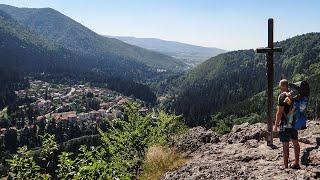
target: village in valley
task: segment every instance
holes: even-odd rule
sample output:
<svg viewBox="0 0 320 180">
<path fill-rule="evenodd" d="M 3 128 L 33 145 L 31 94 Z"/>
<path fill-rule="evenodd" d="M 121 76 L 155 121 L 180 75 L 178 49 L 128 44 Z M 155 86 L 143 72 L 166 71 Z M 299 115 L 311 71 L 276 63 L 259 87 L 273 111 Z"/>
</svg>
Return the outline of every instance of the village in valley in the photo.
<svg viewBox="0 0 320 180">
<path fill-rule="evenodd" d="M 82 85 L 75 85 L 71 87 L 63 85 L 52 85 L 46 82 L 38 80 L 36 81 L 30 82 L 30 87 L 31 86 L 29 90 L 21 90 L 17 92 L 18 96 L 23 96 L 27 94 L 31 95 L 31 98 L 35 98 L 37 99 L 34 104 L 34 107 L 40 112 L 40 116 L 35 119 L 39 120 L 49 118 L 51 118 L 57 121 L 83 121 L 104 118 L 111 120 L 118 118 L 122 116 L 122 109 L 121 105 L 129 101 L 133 101 L 132 98 L 122 96 L 117 93 L 107 89 Z M 93 98 L 93 101 L 85 102 L 86 104 L 81 101 L 87 98 Z M 80 105 L 78 104 L 80 101 Z"/>
<path fill-rule="evenodd" d="M 143 106 L 144 102 L 132 97 L 127 97 L 109 89 L 91 86 L 88 84 L 71 85 L 55 84 L 39 80 L 29 80 L 29 88 L 16 91 L 17 98 L 19 103 L 14 107 L 10 107 L 6 108 L 0 112 L 0 145 L 3 149 L 8 150 L 25 145 L 31 147 L 35 147 L 39 146 L 41 142 L 40 137 L 47 133 L 51 134 L 55 134 L 58 142 L 63 142 L 75 138 L 88 135 L 93 135 L 98 133 L 98 128 L 105 128 L 106 121 L 111 122 L 119 118 L 124 118 L 124 104 L 128 102 L 134 102 L 140 104 L 139 114 L 146 115 L 150 110 Z M 10 119 L 14 116 L 13 120 Z"/>
</svg>

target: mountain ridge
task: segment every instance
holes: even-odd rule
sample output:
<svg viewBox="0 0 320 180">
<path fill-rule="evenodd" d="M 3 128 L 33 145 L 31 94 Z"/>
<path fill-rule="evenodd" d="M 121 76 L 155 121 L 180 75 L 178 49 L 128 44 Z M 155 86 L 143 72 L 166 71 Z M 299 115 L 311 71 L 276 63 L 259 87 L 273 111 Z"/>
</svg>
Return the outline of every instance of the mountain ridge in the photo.
<svg viewBox="0 0 320 180">
<path fill-rule="evenodd" d="M 166 70 L 179 71 L 184 70 L 186 66 L 175 59 L 166 55 L 148 50 L 135 46 L 130 45 L 119 40 L 105 37 L 98 34 L 88 28 L 65 15 L 51 8 L 19 8 L 12 6 L 0 4 L 0 8 L 20 23 L 31 29 L 36 31 L 39 34 L 70 50 L 97 58 L 103 59 L 106 56 L 115 56 L 115 55 L 127 60 L 141 62 L 153 68 L 168 69 Z"/>
<path fill-rule="evenodd" d="M 206 60 L 219 54 L 227 52 L 227 51 L 222 49 L 211 47 L 204 47 L 199 45 L 195 45 L 187 43 L 184 43 L 176 41 L 164 40 L 156 38 L 140 38 L 129 36 L 106 36 L 108 37 L 112 37 L 118 39 L 127 43 L 148 49 L 166 54 L 181 60 L 191 66 L 194 66 Z"/>
<path fill-rule="evenodd" d="M 125 61 L 113 56 L 108 56 L 113 63 L 109 64 L 89 57 L 77 54 L 54 43 L 17 22 L 6 13 L 0 10 L 0 58 L 1 74 L 14 77 L 11 79 L 24 79 L 29 76 L 54 81 L 54 80 L 67 82 L 76 81 L 89 81 L 94 84 L 104 85 L 108 84 L 109 88 L 128 95 L 134 95 L 138 98 L 153 102 L 155 98 L 153 93 L 148 86 L 136 82 L 146 82 L 158 79 L 159 74 L 143 64 L 133 61 Z M 17 90 L 13 88 L 15 83 L 6 83 L 7 81 L 1 78 L 0 80 L 5 82 L 5 87 L 0 87 L 0 92 L 11 96 L 13 90 Z M 4 107 L 8 102 L 0 103 Z M 7 85 L 10 89 L 6 88 Z M 16 82 L 18 85 L 20 82 Z"/>
</svg>

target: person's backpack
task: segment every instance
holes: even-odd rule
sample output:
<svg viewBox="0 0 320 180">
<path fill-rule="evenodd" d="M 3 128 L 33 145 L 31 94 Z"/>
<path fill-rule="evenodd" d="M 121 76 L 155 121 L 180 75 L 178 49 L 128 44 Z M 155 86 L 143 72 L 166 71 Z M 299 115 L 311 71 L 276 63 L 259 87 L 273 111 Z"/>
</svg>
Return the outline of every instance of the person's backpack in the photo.
<svg viewBox="0 0 320 180">
<path fill-rule="evenodd" d="M 299 130 L 306 129 L 306 125 L 307 119 L 306 113 L 308 104 L 308 101 L 310 93 L 310 88 L 308 82 L 304 81 L 301 81 L 293 84 L 289 84 L 289 86 L 292 92 L 292 95 L 294 103 L 293 105 L 296 110 L 294 116 L 295 122 L 293 126 L 294 129 Z"/>
</svg>

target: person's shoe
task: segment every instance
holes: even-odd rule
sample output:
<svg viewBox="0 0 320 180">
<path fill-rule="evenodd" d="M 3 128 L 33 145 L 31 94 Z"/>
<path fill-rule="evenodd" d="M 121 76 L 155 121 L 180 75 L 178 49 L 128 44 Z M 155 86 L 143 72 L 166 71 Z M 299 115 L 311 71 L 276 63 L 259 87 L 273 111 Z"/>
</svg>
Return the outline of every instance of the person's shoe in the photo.
<svg viewBox="0 0 320 180">
<path fill-rule="evenodd" d="M 290 167 L 292 169 L 300 169 L 300 165 L 298 164 L 291 164 Z"/>
<path fill-rule="evenodd" d="M 283 166 L 279 166 L 279 169 L 282 170 L 288 169 L 288 167 Z"/>
</svg>

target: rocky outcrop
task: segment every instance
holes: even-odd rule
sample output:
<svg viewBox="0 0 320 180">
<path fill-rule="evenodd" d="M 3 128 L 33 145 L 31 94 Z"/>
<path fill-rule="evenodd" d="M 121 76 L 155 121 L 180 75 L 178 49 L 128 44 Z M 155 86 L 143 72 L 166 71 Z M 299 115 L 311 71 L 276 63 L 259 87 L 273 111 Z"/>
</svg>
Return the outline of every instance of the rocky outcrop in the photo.
<svg viewBox="0 0 320 180">
<path fill-rule="evenodd" d="M 266 125 L 261 123 L 252 125 L 246 124 L 235 126 L 229 134 L 225 135 L 217 142 L 210 139 L 217 136 L 213 132 L 199 128 L 191 129 L 178 144 L 186 150 L 191 157 L 188 163 L 175 171 L 167 172 L 162 179 L 252 179 L 315 179 L 320 178 L 320 150 L 319 146 L 320 140 L 320 123 L 310 121 L 306 130 L 299 131 L 301 151 L 301 170 L 285 169 L 282 168 L 282 145 L 278 138 L 274 139 L 275 148 L 271 148 L 266 145 L 265 137 L 266 131 Z M 293 161 L 293 149 L 290 145 L 290 161 Z M 207 131 L 210 138 L 200 138 L 205 136 Z"/>
<path fill-rule="evenodd" d="M 243 123 L 245 124 L 238 125 L 234 125 L 234 126 L 229 134 L 224 135 L 222 139 L 226 142 L 230 143 L 235 143 L 237 142 L 244 143 L 248 140 L 253 139 L 259 140 L 257 141 L 263 140 L 266 138 L 267 132 L 267 128 L 266 124 L 261 123 L 257 123 L 252 125 L 249 125 L 249 123 Z"/>
<path fill-rule="evenodd" d="M 177 142 L 176 146 L 179 151 L 184 153 L 184 154 L 188 155 L 193 152 L 197 150 L 197 149 L 205 144 L 210 143 L 215 143 L 220 142 L 219 136 L 211 130 L 206 130 L 205 128 L 201 127 L 197 127 L 190 129 L 187 133 L 181 136 Z"/>
</svg>

